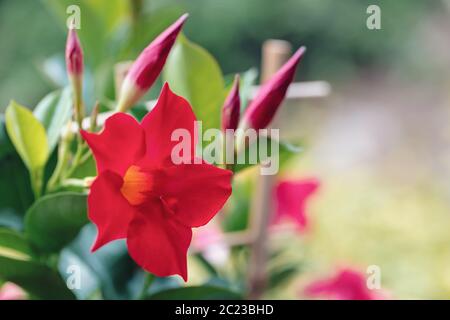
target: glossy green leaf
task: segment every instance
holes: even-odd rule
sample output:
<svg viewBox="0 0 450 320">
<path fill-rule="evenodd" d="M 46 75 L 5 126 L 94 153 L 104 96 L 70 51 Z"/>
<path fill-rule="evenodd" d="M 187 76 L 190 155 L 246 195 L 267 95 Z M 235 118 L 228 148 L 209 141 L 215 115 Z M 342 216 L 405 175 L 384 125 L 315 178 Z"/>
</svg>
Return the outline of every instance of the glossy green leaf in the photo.
<svg viewBox="0 0 450 320">
<path fill-rule="evenodd" d="M 295 276 L 299 274 L 302 265 L 298 264 L 295 265 L 286 265 L 279 267 L 274 270 L 270 272 L 269 279 L 268 288 L 273 289 L 286 284 Z"/>
<path fill-rule="evenodd" d="M 84 262 L 82 268 L 86 267 L 89 273 L 89 277 L 97 279 L 97 285 L 103 298 L 108 299 L 134 299 L 137 295 L 137 291 L 140 291 L 143 283 L 142 277 L 136 277 L 136 273 L 143 273 L 142 271 L 129 256 L 125 241 L 115 241 L 107 245 L 92 253 L 90 249 L 95 239 L 97 232 L 96 227 L 91 224 L 87 224 L 73 242 L 62 251 L 62 257 L 63 261 L 60 261 L 60 268 L 64 263 L 64 259 L 67 259 L 67 250 L 74 257 Z"/>
<path fill-rule="evenodd" d="M 0 256 L 3 257 L 23 261 L 28 261 L 32 259 L 32 251 L 29 246 L 24 237 L 19 233 L 15 231 L 8 229 L 4 228 L 0 228 Z"/>
<path fill-rule="evenodd" d="M 233 179 L 232 188 L 233 192 L 227 204 L 227 214 L 223 216 L 222 226 L 225 232 L 232 232 L 244 230 L 248 229 L 249 219 L 250 203 L 249 199 L 251 198 L 253 189 L 253 185 L 251 180 L 247 179 Z"/>
<path fill-rule="evenodd" d="M 71 89 L 68 87 L 62 90 L 55 91 L 45 96 L 37 105 L 33 112 L 36 117 L 43 125 L 46 131 L 50 153 L 56 145 L 59 139 L 62 128 L 66 125 L 71 116 L 72 106 Z"/>
<path fill-rule="evenodd" d="M 15 148 L 25 164 L 32 172 L 43 168 L 47 160 L 49 153 L 47 138 L 45 130 L 41 123 L 37 120 L 31 111 L 15 102 L 12 100 L 6 111 L 5 115 L 7 132 Z"/>
<path fill-rule="evenodd" d="M 80 283 L 78 288 L 74 292 L 78 299 L 82 299 L 82 300 L 91 298 L 98 291 L 99 287 L 99 280 L 98 278 L 90 266 L 82 259 L 76 254 L 69 249 L 63 249 L 59 257 L 58 268 L 61 275 L 66 281 L 70 281 L 73 275 L 78 272 L 82 275 L 79 279 Z"/>
<path fill-rule="evenodd" d="M 30 206 L 33 201 L 33 196 L 29 181 L 29 177 L 27 169 L 16 152 L 7 135 L 3 116 L 0 119 L 0 144 L 2 152 L 0 152 L 0 225 L 21 229 L 22 218 L 25 213 L 26 209 Z"/>
<path fill-rule="evenodd" d="M 31 298 L 46 299 L 74 299 L 74 295 L 67 287 L 60 275 L 54 270 L 43 264 L 36 261 L 32 260 L 32 252 L 25 239 L 21 234 L 7 229 L 0 229 L 0 279 L 4 281 L 10 281 L 17 284 L 30 294 Z"/>
<path fill-rule="evenodd" d="M 28 239 L 36 248 L 44 252 L 56 252 L 72 241 L 77 235 L 83 226 L 88 222 L 86 204 L 86 195 L 77 193 L 67 192 L 63 192 L 45 196 L 39 199 L 27 212 L 25 218 L 25 231 Z"/>
<path fill-rule="evenodd" d="M 215 59 L 203 48 L 191 42 L 184 36 L 180 35 L 168 58 L 163 72 L 164 80 L 168 82 L 171 88 L 175 93 L 184 97 L 189 101 L 196 115 L 197 119 L 203 121 L 203 129 L 214 128 L 219 128 L 221 111 L 221 107 L 226 93 L 223 77 L 219 66 Z"/>
<path fill-rule="evenodd" d="M 228 288 L 210 285 L 205 285 L 201 286 L 192 286 L 188 287 L 176 288 L 158 292 L 147 297 L 147 299 L 156 300 L 212 300 L 216 299 L 233 300 L 238 300 L 243 298 L 241 294 Z"/>
</svg>

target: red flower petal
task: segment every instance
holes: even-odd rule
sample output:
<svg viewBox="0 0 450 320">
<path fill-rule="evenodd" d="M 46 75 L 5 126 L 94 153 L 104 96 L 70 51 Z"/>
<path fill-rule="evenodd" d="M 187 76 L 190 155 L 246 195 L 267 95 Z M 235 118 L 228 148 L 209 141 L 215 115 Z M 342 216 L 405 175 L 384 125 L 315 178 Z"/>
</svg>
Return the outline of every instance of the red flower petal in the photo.
<svg viewBox="0 0 450 320">
<path fill-rule="evenodd" d="M 88 198 L 88 207 L 89 219 L 97 226 L 98 234 L 91 251 L 94 251 L 108 242 L 126 237 L 129 224 L 134 215 L 135 210 L 122 195 L 120 189 L 123 183 L 122 177 L 110 171 L 105 171 L 96 178 L 91 186 Z"/>
<path fill-rule="evenodd" d="M 145 210 L 136 215 L 130 224 L 127 239 L 128 250 L 131 257 L 145 270 L 157 276 L 162 277 L 178 274 L 187 282 L 187 252 L 192 236 L 192 232 L 190 228 L 179 223 L 170 217 L 171 213 L 165 211 L 164 207 L 159 200 L 154 200 L 146 204 Z"/>
<path fill-rule="evenodd" d="M 129 167 L 145 154 L 144 132 L 137 121 L 131 116 L 124 113 L 116 113 L 107 119 L 103 131 L 99 134 L 94 134 L 81 130 L 82 135 L 89 145 L 95 157 L 97 166 L 97 170 L 99 174 L 107 170 L 113 171 L 122 176 Z"/>
<path fill-rule="evenodd" d="M 158 165 L 162 164 L 169 165 L 173 164 L 170 157 L 173 147 L 177 145 L 180 141 L 171 141 L 172 133 L 177 129 L 186 129 L 191 138 L 191 153 L 190 157 L 193 157 L 195 149 L 194 143 L 197 139 L 197 134 L 194 130 L 194 123 L 196 119 L 191 107 L 185 99 L 173 93 L 166 82 L 161 92 L 157 103 L 153 110 L 146 115 L 142 121 L 142 127 L 144 128 L 147 148 L 147 155 L 153 163 Z"/>
<path fill-rule="evenodd" d="M 306 213 L 306 207 L 307 201 L 312 194 L 316 191 L 319 186 L 319 181 L 315 179 L 308 179 L 310 180 L 287 181 L 282 181 L 276 186 L 274 195 L 276 199 L 276 213 L 274 219 L 276 223 L 286 217 L 292 220 L 296 223 L 300 230 L 304 230 L 307 226 L 308 221 Z"/>
<path fill-rule="evenodd" d="M 198 227 L 204 225 L 210 221 L 224 205 L 231 194 L 231 171 L 218 168 L 212 165 L 205 163 L 200 164 L 185 164 L 169 167 L 164 169 L 164 177 L 161 184 L 158 188 L 166 205 L 173 213 L 173 217 L 185 225 L 191 227 Z"/>
</svg>

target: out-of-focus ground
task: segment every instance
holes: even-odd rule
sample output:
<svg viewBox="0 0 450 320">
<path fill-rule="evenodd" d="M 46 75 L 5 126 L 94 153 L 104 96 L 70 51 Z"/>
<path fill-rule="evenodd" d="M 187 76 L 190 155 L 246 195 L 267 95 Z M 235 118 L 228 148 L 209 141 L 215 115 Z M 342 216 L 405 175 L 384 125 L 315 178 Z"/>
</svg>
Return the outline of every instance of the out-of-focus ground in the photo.
<svg viewBox="0 0 450 320">
<path fill-rule="evenodd" d="M 306 272 L 298 281 L 332 272 L 334 266 L 350 264 L 365 270 L 370 264 L 381 267 L 383 288 L 391 292 L 393 298 L 450 298 L 450 130 L 448 125 L 450 117 L 450 55 L 449 20 L 437 17 L 424 24 L 416 39 L 426 48 L 423 57 L 418 57 L 418 63 L 425 58 L 435 76 L 431 79 L 426 75 L 408 79 L 400 78 L 393 70 L 367 73 L 348 84 L 333 83 L 333 93 L 326 99 L 286 103 L 277 120 L 288 138 L 303 138 L 306 142 L 306 152 L 291 163 L 284 177 L 318 176 L 322 181 L 322 187 L 311 203 L 309 211 L 313 223 L 311 231 L 302 240 L 291 245 L 292 252 L 302 252 L 307 258 Z M 291 290 L 298 290 L 297 282 L 291 286 Z M 306 249 L 298 250 L 304 243 Z"/>
</svg>

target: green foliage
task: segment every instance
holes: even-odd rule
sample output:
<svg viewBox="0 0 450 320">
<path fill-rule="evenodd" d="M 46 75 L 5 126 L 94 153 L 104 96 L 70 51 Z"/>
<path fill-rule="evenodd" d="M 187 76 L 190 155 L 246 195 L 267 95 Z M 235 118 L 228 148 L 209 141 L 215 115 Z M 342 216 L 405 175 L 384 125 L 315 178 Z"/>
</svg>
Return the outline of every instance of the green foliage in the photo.
<svg viewBox="0 0 450 320">
<path fill-rule="evenodd" d="M 27 169 L 16 152 L 8 137 L 6 130 L 4 117 L 0 117 L 0 195 L 0 226 L 7 226 L 16 229 L 22 229 L 22 218 L 26 210 L 31 204 L 33 200 L 33 196 L 29 181 Z"/>
<path fill-rule="evenodd" d="M 75 240 L 62 251 L 59 263 L 59 268 L 63 274 L 71 261 L 81 261 L 81 268 L 87 272 L 87 278 L 82 280 L 82 286 L 84 281 L 87 286 L 81 294 L 86 296 L 96 290 L 100 292 L 101 296 L 105 299 L 136 299 L 144 281 L 141 276 L 143 273 L 129 257 L 125 243 L 122 241 L 116 241 L 101 248 L 94 253 L 90 252 L 90 248 L 96 236 L 96 229 L 94 225 L 88 223 L 81 231 Z"/>
<path fill-rule="evenodd" d="M 88 222 L 86 204 L 86 195 L 66 192 L 43 196 L 27 211 L 25 219 L 25 231 L 28 239 L 37 249 L 43 252 L 56 252 L 60 250 L 74 239 L 82 227 Z"/>
<path fill-rule="evenodd" d="M 5 115 L 6 129 L 11 140 L 15 148 L 29 171 L 31 183 L 35 197 L 39 197 L 42 191 L 44 168 L 49 155 L 49 151 L 47 138 L 45 130 L 41 123 L 35 117 L 30 111 L 12 100 L 6 111 Z"/>
<path fill-rule="evenodd" d="M 52 92 L 45 96 L 36 107 L 33 112 L 35 116 L 43 125 L 46 131 L 48 140 L 49 152 L 53 150 L 57 143 L 61 133 L 62 128 L 66 125 L 71 116 L 72 106 L 71 89 L 67 86 L 65 89 Z"/>
<path fill-rule="evenodd" d="M 23 236 L 10 230 L 0 229 L 0 279 L 4 281 L 10 281 L 15 283 L 31 294 L 31 298 L 46 299 L 72 299 L 75 297 L 68 288 L 58 273 L 46 265 L 32 259 L 32 252 Z"/>
<path fill-rule="evenodd" d="M 210 285 L 204 285 L 200 286 L 195 286 L 178 288 L 170 289 L 164 291 L 158 292 L 147 297 L 147 299 L 156 300 L 211 300 L 215 299 L 232 300 L 238 300 L 243 298 L 241 294 L 229 289 L 229 288 Z"/>
<path fill-rule="evenodd" d="M 163 74 L 164 78 L 169 84 L 171 88 L 175 93 L 184 97 L 189 101 L 198 119 L 202 121 L 204 130 L 211 128 L 219 128 L 221 109 L 221 105 L 226 94 L 224 80 L 219 66 L 215 59 L 203 48 L 191 42 L 184 36 L 180 35 L 167 60 Z"/>
<path fill-rule="evenodd" d="M 49 154 L 49 150 L 45 130 L 41 123 L 37 120 L 31 111 L 12 100 L 5 113 L 6 123 L 6 128 L 9 136 L 18 153 L 27 167 L 32 172 L 43 169 Z"/>
</svg>

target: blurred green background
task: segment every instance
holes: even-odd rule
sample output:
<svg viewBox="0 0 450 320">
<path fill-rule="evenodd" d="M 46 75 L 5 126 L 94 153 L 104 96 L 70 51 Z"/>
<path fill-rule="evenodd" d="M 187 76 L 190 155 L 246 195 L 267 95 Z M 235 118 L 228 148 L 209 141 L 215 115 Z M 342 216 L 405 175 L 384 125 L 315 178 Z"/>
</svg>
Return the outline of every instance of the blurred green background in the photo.
<svg viewBox="0 0 450 320">
<path fill-rule="evenodd" d="M 309 210 L 313 226 L 311 232 L 296 241 L 284 241 L 289 251 L 305 260 L 304 272 L 273 297 L 285 297 L 285 290 L 294 293 L 302 282 L 329 272 L 341 265 L 358 265 L 364 270 L 369 264 L 381 266 L 383 287 L 396 298 L 450 298 L 450 131 L 448 127 L 450 96 L 450 1 L 398 0 L 394 1 L 332 0 L 309 1 L 305 0 L 230 0 L 226 1 L 190 0 L 109 1 L 123 3 L 121 10 L 132 12 L 132 2 L 146 13 L 146 23 L 153 22 L 153 29 L 146 29 L 123 18 L 123 12 L 110 12 L 107 0 L 93 0 L 91 11 L 82 10 L 82 14 L 95 14 L 105 20 L 108 30 L 99 30 L 88 21 L 80 31 L 87 61 L 87 79 L 96 85 L 88 94 L 98 99 L 114 97 L 111 66 L 116 62 L 132 58 L 157 34 L 184 12 L 191 14 L 183 32 L 193 41 L 201 45 L 216 57 L 225 75 L 260 66 L 262 42 L 270 38 L 288 40 L 295 48 L 306 44 L 308 51 L 298 70 L 297 79 L 301 81 L 324 80 L 331 83 L 333 89 L 330 97 L 287 102 L 279 114 L 276 122 L 285 137 L 304 139 L 307 150 L 281 174 L 286 177 L 318 176 L 323 183 Z M 62 65 L 66 34 L 64 13 L 67 4 L 77 4 L 81 1 L 49 0 L 0 0 L 0 110 L 4 110 L 12 98 L 31 108 L 46 94 L 66 81 Z M 369 4 L 377 4 L 381 7 L 382 30 L 366 29 L 366 9 Z M 131 40 L 126 37 L 134 27 L 137 31 Z"/>
</svg>

